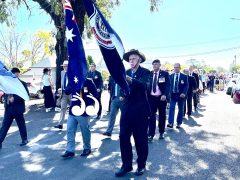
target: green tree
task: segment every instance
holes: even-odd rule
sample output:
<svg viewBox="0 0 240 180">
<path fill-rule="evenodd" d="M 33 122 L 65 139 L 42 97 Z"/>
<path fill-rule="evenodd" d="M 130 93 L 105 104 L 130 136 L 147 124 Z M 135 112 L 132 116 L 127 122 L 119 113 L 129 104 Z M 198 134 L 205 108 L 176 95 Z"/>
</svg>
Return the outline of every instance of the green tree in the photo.
<svg viewBox="0 0 240 180">
<path fill-rule="evenodd" d="M 106 70 L 102 70 L 102 74 L 101 72 L 103 81 L 105 81 L 109 79 L 110 73 Z"/>
<path fill-rule="evenodd" d="M 52 54 L 51 47 L 53 46 L 54 40 L 54 39 L 51 32 L 39 31 L 38 32 L 34 34 L 34 36 L 30 38 L 30 43 L 29 41 L 30 48 L 22 51 L 23 59 L 24 62 L 29 61 L 31 62 L 31 66 L 32 65 L 36 64 L 39 60 L 43 59 L 48 56 Z"/>
<path fill-rule="evenodd" d="M 240 73 L 240 64 L 236 64 L 238 65 L 234 65 L 231 69 L 231 72 L 234 73 Z"/>
<path fill-rule="evenodd" d="M 204 72 L 209 73 L 216 73 L 216 71 L 213 67 L 209 66 L 206 66 L 203 68 Z"/>
<path fill-rule="evenodd" d="M 88 55 L 87 58 L 87 60 L 88 68 L 90 64 L 94 63 L 92 56 Z"/>
</svg>

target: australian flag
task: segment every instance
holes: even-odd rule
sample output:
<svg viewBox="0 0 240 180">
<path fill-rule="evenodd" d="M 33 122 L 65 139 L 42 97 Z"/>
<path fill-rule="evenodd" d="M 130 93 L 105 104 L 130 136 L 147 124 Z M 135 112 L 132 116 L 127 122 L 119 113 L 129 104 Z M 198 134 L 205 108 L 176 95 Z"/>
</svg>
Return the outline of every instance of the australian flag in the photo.
<svg viewBox="0 0 240 180">
<path fill-rule="evenodd" d="M 70 87 L 72 95 L 73 96 L 79 96 L 82 88 L 86 79 L 86 77 L 88 70 L 86 58 L 81 37 L 71 5 L 70 0 L 65 0 L 65 6 L 64 4 L 65 14 L 65 18 L 66 32 L 65 30 L 67 42 L 67 47 L 69 59 L 67 75 L 68 75 L 68 88 Z M 71 105 L 77 104 L 79 103 L 80 105 L 80 102 L 72 102 Z"/>
<path fill-rule="evenodd" d="M 91 29 L 98 43 L 103 56 L 103 58 L 111 75 L 117 84 L 123 89 L 126 94 L 129 94 L 129 88 L 128 84 L 126 80 L 126 74 L 124 66 L 122 61 L 122 57 L 124 53 L 124 48 L 122 42 L 120 38 L 117 34 L 112 28 L 106 20 L 98 8 L 92 1 L 93 0 L 84 0 L 84 3 L 87 14 L 89 18 Z"/>
<path fill-rule="evenodd" d="M 29 97 L 27 92 L 25 88 L 18 78 L 10 71 L 6 68 L 2 62 L 0 60 L 0 90 L 7 94 L 13 94 L 17 95 L 25 100 L 29 100 Z"/>
</svg>

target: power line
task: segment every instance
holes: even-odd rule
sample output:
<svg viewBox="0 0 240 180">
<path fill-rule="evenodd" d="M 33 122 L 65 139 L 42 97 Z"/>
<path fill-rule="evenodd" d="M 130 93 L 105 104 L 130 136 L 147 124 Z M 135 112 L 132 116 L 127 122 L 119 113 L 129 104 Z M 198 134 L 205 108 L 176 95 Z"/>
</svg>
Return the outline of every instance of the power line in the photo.
<svg viewBox="0 0 240 180">
<path fill-rule="evenodd" d="M 179 55 L 173 56 L 169 56 L 157 57 L 160 58 L 178 58 L 183 57 L 196 56 L 201 55 L 214 54 L 224 52 L 233 50 L 240 49 L 240 46 L 236 46 L 238 47 L 234 47 L 222 49 L 210 51 L 196 53 L 190 54 Z"/>
<path fill-rule="evenodd" d="M 144 50 L 159 49 L 166 49 L 168 48 L 183 47 L 197 45 L 210 44 L 218 42 L 223 42 L 227 41 L 240 39 L 240 36 L 233 36 L 235 37 L 224 38 L 208 41 L 204 41 L 189 43 L 182 44 L 178 44 L 166 46 L 162 46 L 146 47 L 139 47 L 135 49 L 138 49 Z M 96 48 L 92 48 L 88 49 L 85 49 L 90 51 L 93 50 L 99 50 Z"/>
</svg>

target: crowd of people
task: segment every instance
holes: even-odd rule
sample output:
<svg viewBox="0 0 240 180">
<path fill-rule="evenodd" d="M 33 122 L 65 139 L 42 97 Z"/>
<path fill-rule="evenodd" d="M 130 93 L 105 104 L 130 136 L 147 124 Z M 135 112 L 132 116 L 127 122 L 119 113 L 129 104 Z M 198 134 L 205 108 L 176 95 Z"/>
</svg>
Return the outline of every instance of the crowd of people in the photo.
<svg viewBox="0 0 240 180">
<path fill-rule="evenodd" d="M 115 124 L 117 114 L 121 111 L 119 137 L 122 162 L 122 166 L 114 175 L 119 178 L 132 170 L 133 153 L 132 152 L 131 136 L 133 136 L 137 154 L 137 161 L 138 167 L 135 173 L 136 177 L 144 174 L 148 153 L 148 143 L 152 142 L 156 134 L 156 126 L 158 121 L 159 140 L 164 139 L 165 128 L 182 128 L 183 119 L 185 115 L 192 116 L 192 110 L 197 111 L 200 100 L 200 94 L 205 92 L 206 87 L 212 92 L 215 83 L 219 89 L 223 88 L 221 84 L 220 77 L 217 77 L 212 74 L 199 74 L 198 70 L 191 66 L 186 69 L 181 69 L 180 63 L 175 63 L 173 71 L 169 72 L 161 69 L 161 61 L 157 59 L 152 61 L 152 67 L 151 71 L 141 66 L 146 59 L 144 54 L 134 49 L 124 54 L 123 59 L 129 63 L 130 69 L 126 71 L 126 80 L 131 91 L 128 95 L 110 76 L 108 89 L 110 94 L 109 109 L 109 116 L 108 125 L 103 133 L 104 136 L 111 137 Z M 76 115 L 73 111 L 76 101 L 71 100 L 71 86 L 69 86 L 67 73 L 68 67 L 68 62 L 67 60 L 62 63 L 63 70 L 61 73 L 61 87 L 58 91 L 60 101 L 57 103 L 61 106 L 59 122 L 53 127 L 59 129 L 63 129 L 63 125 L 69 104 L 69 113 L 67 121 L 67 143 L 66 150 L 62 156 L 64 158 L 70 158 L 75 156 L 75 137 L 78 124 L 80 127 L 83 140 L 83 151 L 80 156 L 88 156 L 91 152 L 91 133 L 89 125 L 90 116 L 86 112 Z M 0 131 L 0 148 L 2 148 L 2 144 L 14 118 L 17 122 L 22 140 L 21 146 L 26 145 L 28 142 L 26 126 L 23 114 L 25 107 L 24 100 L 16 95 L 9 95 L 5 94 L 6 97 L 4 117 Z M 79 94 L 86 104 L 86 106 L 92 105 L 96 102 L 86 96 L 90 95 L 93 96 L 99 101 L 99 110 L 95 119 L 101 119 L 102 110 L 101 97 L 103 86 L 103 80 L 100 72 L 96 70 L 96 65 L 92 63 L 88 72 L 86 81 L 83 86 L 82 90 Z M 44 102 L 47 113 L 51 108 L 55 107 L 54 97 L 52 91 L 53 85 L 49 73 L 49 69 L 44 68 L 42 80 L 43 84 Z M 18 76 L 20 72 L 18 68 L 13 68 L 11 72 Z M 178 107 L 177 115 L 175 119 L 175 111 L 176 103 Z M 22 82 L 24 86 L 27 90 L 26 84 Z"/>
</svg>

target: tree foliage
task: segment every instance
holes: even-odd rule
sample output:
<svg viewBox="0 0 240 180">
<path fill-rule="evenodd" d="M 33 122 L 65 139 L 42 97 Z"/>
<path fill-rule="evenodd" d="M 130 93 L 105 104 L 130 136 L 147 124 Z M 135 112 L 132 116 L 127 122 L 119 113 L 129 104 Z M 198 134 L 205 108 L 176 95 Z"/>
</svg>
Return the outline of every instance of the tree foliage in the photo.
<svg viewBox="0 0 240 180">
<path fill-rule="evenodd" d="M 87 58 L 87 60 L 88 68 L 90 64 L 94 63 L 94 61 L 92 57 L 93 56 L 88 55 Z"/>
<path fill-rule="evenodd" d="M 231 72 L 234 73 L 240 73 L 240 64 L 237 64 L 231 67 Z"/>
<path fill-rule="evenodd" d="M 36 64 L 39 60 L 43 59 L 48 56 L 52 54 L 54 39 L 51 33 L 49 32 L 42 31 L 38 31 L 31 39 L 30 37 L 30 45 L 29 49 L 26 49 L 22 51 L 23 59 L 24 62 L 29 61 L 31 62 L 31 66 L 32 65 Z"/>
<path fill-rule="evenodd" d="M 65 34 L 64 17 L 63 4 L 64 0 L 33 0 L 31 1 L 39 4 L 40 8 L 44 10 L 51 18 L 57 30 L 56 37 L 56 42 L 55 49 L 57 58 L 56 61 L 57 66 L 56 79 L 56 85 L 59 89 L 61 80 L 60 81 L 61 64 L 67 57 Z M 27 1 L 25 0 L 9 0 L 0 2 L 0 23 L 7 22 L 5 23 L 9 24 L 12 10 L 16 8 L 21 4 L 25 4 L 27 8 L 31 11 Z M 73 9 L 77 22 L 81 35 L 84 30 L 84 28 L 89 30 L 89 28 L 85 15 L 86 14 L 83 2 L 83 0 L 71 0 Z M 111 9 L 120 4 L 120 0 L 92 0 L 97 3 L 100 9 L 107 18 L 111 18 Z M 158 3 L 162 0 L 149 0 L 150 4 L 150 10 L 152 11 L 157 10 Z M 90 31 L 86 31 L 87 38 L 90 36 Z"/>
</svg>

